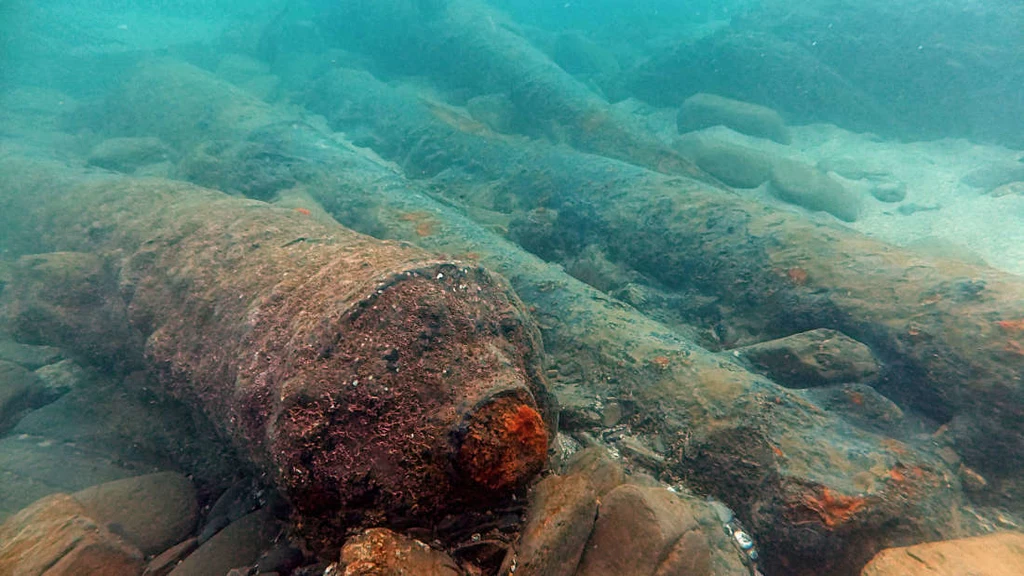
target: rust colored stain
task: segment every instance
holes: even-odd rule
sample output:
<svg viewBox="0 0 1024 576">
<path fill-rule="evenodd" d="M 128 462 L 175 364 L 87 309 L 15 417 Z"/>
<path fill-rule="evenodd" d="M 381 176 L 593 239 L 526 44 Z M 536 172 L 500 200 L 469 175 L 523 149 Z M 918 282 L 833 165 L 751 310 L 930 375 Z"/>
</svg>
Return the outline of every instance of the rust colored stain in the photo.
<svg viewBox="0 0 1024 576">
<path fill-rule="evenodd" d="M 801 500 L 803 505 L 817 515 L 826 527 L 834 527 L 847 521 L 858 511 L 865 507 L 867 503 L 865 498 L 847 496 L 835 492 L 826 487 L 821 490 L 821 495 L 803 495 Z"/>
<path fill-rule="evenodd" d="M 502 489 L 518 485 L 538 472 L 546 461 L 548 442 L 548 433 L 542 418 L 535 409 L 514 398 L 503 398 L 482 409 L 475 415 L 459 451 L 459 462 L 468 477 L 479 485 L 492 490 Z"/>
<path fill-rule="evenodd" d="M 309 209 L 300 207 L 298 207 L 293 210 L 298 213 L 304 216 L 310 216 L 312 213 Z"/>
<path fill-rule="evenodd" d="M 852 392 L 848 392 L 848 397 L 851 402 L 855 405 L 861 406 L 864 402 L 864 397 L 862 393 L 854 391 L 850 391 Z"/>
<path fill-rule="evenodd" d="M 897 468 L 899 467 L 895 467 L 890 470 L 889 474 L 890 478 L 896 482 L 901 483 L 905 481 L 907 477 Z"/>
<path fill-rule="evenodd" d="M 399 220 L 407 222 L 412 222 L 416 223 L 415 233 L 420 237 L 425 237 L 430 236 L 434 233 L 434 229 L 436 222 L 429 213 L 421 211 L 404 213 L 399 216 Z"/>
<path fill-rule="evenodd" d="M 808 279 L 808 274 L 805 269 L 798 267 L 793 267 L 786 270 L 786 275 L 792 283 L 798 286 L 802 286 L 806 284 Z"/>
<path fill-rule="evenodd" d="M 1005 330 L 1010 331 L 1024 331 L 1024 318 L 1020 319 L 998 321 L 995 323 Z"/>
<path fill-rule="evenodd" d="M 664 369 L 667 368 L 670 363 L 670 359 L 666 356 L 656 356 L 650 361 L 654 364 L 660 368 Z"/>
</svg>

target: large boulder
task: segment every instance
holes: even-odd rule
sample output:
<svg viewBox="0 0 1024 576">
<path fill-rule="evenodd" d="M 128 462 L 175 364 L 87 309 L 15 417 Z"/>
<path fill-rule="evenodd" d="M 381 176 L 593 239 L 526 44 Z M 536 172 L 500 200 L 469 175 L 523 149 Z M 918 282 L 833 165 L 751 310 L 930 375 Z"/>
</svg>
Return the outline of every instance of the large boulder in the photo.
<svg viewBox="0 0 1024 576">
<path fill-rule="evenodd" d="M 577 576 L 601 576 L 613 574 L 620 576 L 651 576 L 663 574 L 682 576 L 704 576 L 710 574 L 710 549 L 694 515 L 687 504 L 665 488 L 624 484 L 608 493 L 601 501 L 598 518 L 581 560 Z"/>
<path fill-rule="evenodd" d="M 144 569 L 144 556 L 140 551 L 94 519 L 78 501 L 66 494 L 55 494 L 38 501 L 9 519 L 0 528 L 0 574 L 15 574 L 57 576 L 138 576 Z"/>
<path fill-rule="evenodd" d="M 780 384 L 794 388 L 802 388 L 832 384 L 870 381 L 879 375 L 881 367 L 870 348 L 838 331 L 829 329 L 817 329 L 736 349 L 735 352 Z M 791 275 L 799 275 L 795 270 Z"/>
<path fill-rule="evenodd" d="M 184 539 L 194 528 L 198 514 L 195 490 L 190 481 L 181 474 L 173 472 L 162 472 L 118 480 L 87 488 L 74 493 L 73 497 L 85 508 L 91 517 L 109 527 L 148 555 L 159 553 Z"/>
<path fill-rule="evenodd" d="M 883 550 L 876 555 L 861 572 L 862 576 L 1020 576 L 1024 567 L 1024 532 L 1004 532 L 982 536 L 937 542 Z"/>
<path fill-rule="evenodd" d="M 685 134 L 675 142 L 675 146 L 682 154 L 690 159 L 700 168 L 730 186 L 738 188 L 755 188 L 772 178 L 772 159 L 769 154 L 756 148 L 736 143 L 704 133 Z"/>
<path fill-rule="evenodd" d="M 681 106 L 677 116 L 677 129 L 683 133 L 718 125 L 722 125 L 748 135 L 772 140 L 781 144 L 788 144 L 792 141 L 788 128 L 778 112 L 768 107 L 706 93 L 698 93 L 686 99 Z"/>
<path fill-rule="evenodd" d="M 813 166 L 793 159 L 780 158 L 773 161 L 771 180 L 771 191 L 778 198 L 788 203 L 795 204 L 812 211 L 825 211 L 839 219 L 848 222 L 853 222 L 859 217 L 862 207 L 862 198 L 856 191 L 848 188 L 837 180 Z"/>
</svg>

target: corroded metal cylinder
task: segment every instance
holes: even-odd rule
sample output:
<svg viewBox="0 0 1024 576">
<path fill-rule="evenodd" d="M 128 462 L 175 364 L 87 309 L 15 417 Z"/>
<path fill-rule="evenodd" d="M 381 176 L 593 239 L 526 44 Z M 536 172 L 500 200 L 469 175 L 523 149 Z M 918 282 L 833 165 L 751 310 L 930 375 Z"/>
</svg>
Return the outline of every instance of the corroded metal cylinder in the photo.
<svg viewBox="0 0 1024 576">
<path fill-rule="evenodd" d="M 176 182 L 121 178 L 45 163 L 5 158 L 0 169 L 6 176 L 0 188 L 4 212 L 25 222 L 47 250 L 89 251 L 110 259 L 120 278 L 115 287 L 126 308 L 128 321 L 145 339 L 145 359 L 168 391 L 202 411 L 264 470 L 291 501 L 313 535 L 325 544 L 337 531 L 360 525 L 428 518 L 457 504 L 485 502 L 525 482 L 544 465 L 551 423 L 541 375 L 539 336 L 507 282 L 483 269 L 437 258 L 407 244 L 379 241 L 341 227 L 317 223 L 304 212 L 277 208 Z"/>
</svg>

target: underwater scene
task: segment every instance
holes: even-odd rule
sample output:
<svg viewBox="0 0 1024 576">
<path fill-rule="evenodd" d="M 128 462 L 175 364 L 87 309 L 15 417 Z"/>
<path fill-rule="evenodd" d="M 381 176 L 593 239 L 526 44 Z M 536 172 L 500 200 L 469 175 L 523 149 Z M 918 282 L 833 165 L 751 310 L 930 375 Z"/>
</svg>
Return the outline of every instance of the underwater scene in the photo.
<svg viewBox="0 0 1024 576">
<path fill-rule="evenodd" d="M 1024 3 L 1005 0 L 0 0 L 0 576 L 1018 576 L 1024 573 Z"/>
</svg>

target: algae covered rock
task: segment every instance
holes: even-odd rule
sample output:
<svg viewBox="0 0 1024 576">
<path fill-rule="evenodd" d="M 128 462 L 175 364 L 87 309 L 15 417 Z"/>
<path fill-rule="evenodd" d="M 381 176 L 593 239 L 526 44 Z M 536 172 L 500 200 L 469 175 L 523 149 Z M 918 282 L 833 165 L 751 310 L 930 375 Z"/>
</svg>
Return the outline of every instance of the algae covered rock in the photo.
<svg viewBox="0 0 1024 576">
<path fill-rule="evenodd" d="M 368 576 L 372 575 L 391 576 L 409 575 L 426 576 L 460 576 L 464 573 L 453 559 L 443 552 L 431 548 L 422 542 L 406 537 L 384 528 L 369 529 L 347 541 L 341 552 L 341 565 L 344 569 L 339 573 L 345 576 Z"/>
<path fill-rule="evenodd" d="M 837 331 L 829 329 L 817 329 L 737 349 L 736 353 L 746 359 L 777 382 L 793 388 L 803 388 L 831 384 L 868 381 L 875 378 L 880 370 L 880 363 L 867 346 Z"/>
<path fill-rule="evenodd" d="M 706 134 L 686 134 L 676 142 L 676 148 L 695 163 L 700 168 L 726 184 L 738 188 L 755 188 L 772 178 L 772 159 L 768 153 L 751 147 L 738 144 Z"/>
<path fill-rule="evenodd" d="M 698 93 L 686 99 L 679 110 L 677 117 L 677 128 L 680 134 L 721 124 L 743 134 L 769 139 L 782 144 L 790 144 L 791 138 L 788 129 L 780 114 L 771 108 L 707 93 Z"/>
</svg>

